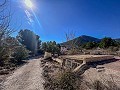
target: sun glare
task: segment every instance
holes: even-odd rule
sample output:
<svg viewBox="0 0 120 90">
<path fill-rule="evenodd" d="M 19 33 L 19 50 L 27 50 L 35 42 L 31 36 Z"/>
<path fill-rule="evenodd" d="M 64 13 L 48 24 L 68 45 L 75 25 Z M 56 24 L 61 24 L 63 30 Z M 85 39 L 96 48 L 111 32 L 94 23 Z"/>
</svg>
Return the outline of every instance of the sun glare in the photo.
<svg viewBox="0 0 120 90">
<path fill-rule="evenodd" d="M 27 7 L 32 8 L 33 6 L 32 2 L 30 1 L 32 0 L 25 0 L 25 3 Z"/>
</svg>

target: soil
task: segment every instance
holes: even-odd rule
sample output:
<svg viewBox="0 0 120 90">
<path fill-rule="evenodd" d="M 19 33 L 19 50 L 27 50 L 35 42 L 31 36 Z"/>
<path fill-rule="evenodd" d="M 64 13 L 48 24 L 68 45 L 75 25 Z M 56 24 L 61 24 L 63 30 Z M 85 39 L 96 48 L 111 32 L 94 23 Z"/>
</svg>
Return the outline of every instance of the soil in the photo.
<svg viewBox="0 0 120 90">
<path fill-rule="evenodd" d="M 26 64 L 14 71 L 14 73 L 9 76 L 3 81 L 1 83 L 1 89 L 4 90 L 44 90 L 43 85 L 44 79 L 43 81 L 42 74 L 41 62 L 40 60 L 42 59 L 38 58 L 40 59 L 33 59 L 29 60 L 27 64 Z"/>
</svg>

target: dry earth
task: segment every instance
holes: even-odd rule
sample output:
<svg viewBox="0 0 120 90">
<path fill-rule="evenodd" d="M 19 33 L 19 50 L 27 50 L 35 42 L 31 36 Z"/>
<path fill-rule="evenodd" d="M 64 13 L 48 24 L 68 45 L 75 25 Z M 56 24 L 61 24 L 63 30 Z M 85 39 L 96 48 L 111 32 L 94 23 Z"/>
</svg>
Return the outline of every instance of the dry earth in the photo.
<svg viewBox="0 0 120 90">
<path fill-rule="evenodd" d="M 40 65 L 41 61 L 40 63 L 40 59 L 33 59 L 29 61 L 29 63 L 25 65 L 14 71 L 14 73 L 10 76 L 6 78 L 5 82 L 3 82 L 3 90 L 44 90 L 43 87 L 44 80 L 42 78 L 42 69 Z"/>
<path fill-rule="evenodd" d="M 89 81 L 89 79 L 91 83 L 92 82 L 95 80 L 104 80 L 104 81 L 108 80 L 109 82 L 109 80 L 116 83 L 120 88 L 120 57 L 114 57 L 118 60 L 117 61 L 109 63 L 108 63 L 101 65 L 96 66 L 99 67 L 103 67 L 103 70 L 101 72 L 97 72 L 99 71 L 95 68 L 93 68 L 91 67 L 90 69 L 86 70 L 84 74 L 87 80 Z"/>
</svg>

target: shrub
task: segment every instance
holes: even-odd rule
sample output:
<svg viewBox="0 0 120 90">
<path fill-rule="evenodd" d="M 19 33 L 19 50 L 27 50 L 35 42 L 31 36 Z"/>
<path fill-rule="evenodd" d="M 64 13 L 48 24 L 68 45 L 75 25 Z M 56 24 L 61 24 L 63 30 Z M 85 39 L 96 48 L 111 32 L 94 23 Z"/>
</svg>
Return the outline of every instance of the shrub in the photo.
<svg viewBox="0 0 120 90">
<path fill-rule="evenodd" d="M 22 62 L 20 61 L 26 59 L 29 55 L 29 51 L 23 46 L 18 46 L 15 50 L 12 56 L 14 57 L 14 59 L 18 62 Z"/>
<path fill-rule="evenodd" d="M 10 53 L 8 49 L 9 48 L 7 48 L 3 46 L 1 47 L 0 48 L 0 66 L 3 66 L 9 63 L 10 61 Z"/>
<path fill-rule="evenodd" d="M 60 74 L 55 78 L 56 80 L 57 81 L 54 80 L 55 83 L 53 84 L 56 85 L 59 90 L 79 90 L 80 88 L 80 87 L 82 80 L 82 76 L 76 74 L 71 71 L 65 71 Z"/>
</svg>

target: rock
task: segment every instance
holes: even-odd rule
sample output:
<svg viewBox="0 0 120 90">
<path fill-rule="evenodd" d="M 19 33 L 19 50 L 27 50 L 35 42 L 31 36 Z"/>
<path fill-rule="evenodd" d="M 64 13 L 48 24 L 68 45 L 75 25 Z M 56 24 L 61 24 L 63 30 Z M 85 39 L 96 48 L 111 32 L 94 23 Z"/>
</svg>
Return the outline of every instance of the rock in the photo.
<svg viewBox="0 0 120 90">
<path fill-rule="evenodd" d="M 45 52 L 44 57 L 44 59 L 52 58 L 52 54 L 48 52 Z"/>
</svg>

